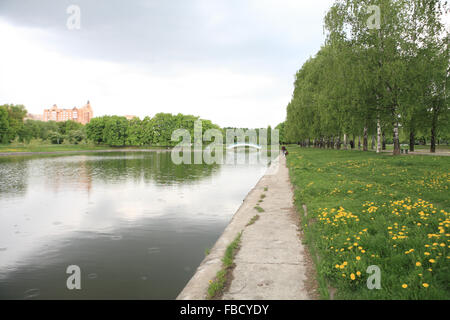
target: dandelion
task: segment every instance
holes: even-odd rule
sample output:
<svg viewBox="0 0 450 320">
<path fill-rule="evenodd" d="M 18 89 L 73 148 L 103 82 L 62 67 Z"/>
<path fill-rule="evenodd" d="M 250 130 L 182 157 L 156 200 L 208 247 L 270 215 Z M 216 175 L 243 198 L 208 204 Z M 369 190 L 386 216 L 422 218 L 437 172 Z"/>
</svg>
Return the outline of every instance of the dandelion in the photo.
<svg viewBox="0 0 450 320">
<path fill-rule="evenodd" d="M 421 266 L 421 262 L 416 262 L 416 266 L 419 267 Z"/>
<path fill-rule="evenodd" d="M 433 259 L 429 259 L 430 264 L 431 263 L 435 263 L 436 261 Z"/>
<path fill-rule="evenodd" d="M 351 280 L 355 280 L 356 278 L 354 273 L 353 274 L 352 272 L 350 276 Z"/>
<path fill-rule="evenodd" d="M 357 256 L 356 259 L 357 260 L 359 261 L 361 258 L 360 256 Z"/>
<path fill-rule="evenodd" d="M 406 289 L 408 286 L 407 284 L 402 284 L 402 288 Z"/>
<path fill-rule="evenodd" d="M 430 286 L 428 285 L 430 284 L 426 283 L 421 284 L 423 285 L 423 287 L 427 288 Z"/>
</svg>

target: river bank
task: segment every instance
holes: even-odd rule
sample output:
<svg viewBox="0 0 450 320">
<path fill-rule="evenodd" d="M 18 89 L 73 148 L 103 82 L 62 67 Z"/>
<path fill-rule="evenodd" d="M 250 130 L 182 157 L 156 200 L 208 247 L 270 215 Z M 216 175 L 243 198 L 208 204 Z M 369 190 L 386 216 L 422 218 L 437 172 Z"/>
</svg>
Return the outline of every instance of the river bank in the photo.
<svg viewBox="0 0 450 320">
<path fill-rule="evenodd" d="M 293 203 L 293 194 L 286 165 L 286 159 L 282 156 L 273 162 L 266 173 L 249 193 L 227 227 L 210 252 L 201 263 L 196 272 L 176 299 L 183 300 L 187 299 L 200 300 L 206 299 L 209 283 L 215 279 L 217 273 L 222 267 L 222 262 L 227 246 L 242 232 L 239 251 L 234 258 L 235 265 L 231 278 L 221 297 L 225 299 L 241 299 L 258 300 L 281 299 L 309 299 L 313 297 L 310 287 L 311 275 L 310 265 L 304 247 L 301 242 L 297 224 L 298 218 Z M 255 215 L 259 215 L 258 219 L 254 219 Z"/>
<path fill-rule="evenodd" d="M 102 146 L 90 146 L 68 145 L 55 145 L 57 146 L 21 147 L 13 147 L 7 148 L 3 146 L 0 147 L 0 156 L 17 156 L 40 155 L 63 154 L 89 153 L 96 152 L 102 153 L 111 152 L 141 152 L 164 151 L 168 150 L 168 148 L 162 147 L 131 147 L 125 148 Z"/>
</svg>

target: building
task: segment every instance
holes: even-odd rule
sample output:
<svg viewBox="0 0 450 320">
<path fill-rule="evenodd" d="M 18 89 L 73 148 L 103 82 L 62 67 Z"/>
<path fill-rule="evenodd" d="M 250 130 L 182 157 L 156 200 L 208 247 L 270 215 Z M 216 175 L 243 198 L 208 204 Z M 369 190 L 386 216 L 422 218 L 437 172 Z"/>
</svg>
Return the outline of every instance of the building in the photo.
<svg viewBox="0 0 450 320">
<path fill-rule="evenodd" d="M 139 117 L 132 115 L 125 115 L 124 117 L 128 120 L 131 120 Z"/>
<path fill-rule="evenodd" d="M 93 111 L 89 101 L 88 101 L 86 105 L 82 108 L 78 108 L 74 107 L 73 109 L 60 109 L 55 105 L 50 109 L 44 109 L 43 117 L 43 121 L 56 121 L 58 122 L 70 120 L 84 124 L 88 124 L 93 117 Z"/>
</svg>

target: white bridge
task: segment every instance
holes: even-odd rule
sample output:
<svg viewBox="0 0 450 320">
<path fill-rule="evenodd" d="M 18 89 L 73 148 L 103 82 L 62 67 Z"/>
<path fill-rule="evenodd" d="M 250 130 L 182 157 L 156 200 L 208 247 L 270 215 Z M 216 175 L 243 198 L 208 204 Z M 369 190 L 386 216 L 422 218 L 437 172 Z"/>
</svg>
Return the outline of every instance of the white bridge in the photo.
<svg viewBox="0 0 450 320">
<path fill-rule="evenodd" d="M 259 150 L 263 149 L 262 148 L 262 146 L 256 144 L 248 143 L 234 143 L 236 144 L 229 145 L 225 148 L 228 149 L 228 150 L 240 147 L 250 147 L 255 148 Z"/>
</svg>

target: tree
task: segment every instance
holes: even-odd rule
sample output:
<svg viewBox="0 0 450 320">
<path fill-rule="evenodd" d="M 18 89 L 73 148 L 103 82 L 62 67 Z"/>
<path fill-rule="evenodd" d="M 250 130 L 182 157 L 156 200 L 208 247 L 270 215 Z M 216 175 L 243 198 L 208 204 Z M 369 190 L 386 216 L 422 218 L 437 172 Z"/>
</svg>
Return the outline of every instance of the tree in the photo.
<svg viewBox="0 0 450 320">
<path fill-rule="evenodd" d="M 111 146 L 125 146 L 127 139 L 127 133 L 128 121 L 125 117 L 113 116 L 105 117 L 105 126 L 103 132 L 103 141 L 107 144 Z"/>
<path fill-rule="evenodd" d="M 86 133 L 87 139 L 97 144 L 107 143 L 106 142 L 104 138 L 104 133 L 106 121 L 106 117 L 97 117 L 97 118 L 90 119 L 92 120 L 87 124 L 86 125 Z"/>
<path fill-rule="evenodd" d="M 5 106 L 0 106 L 0 143 L 2 143 L 4 144 L 8 142 L 9 124 L 8 116 L 8 112 Z"/>
</svg>

